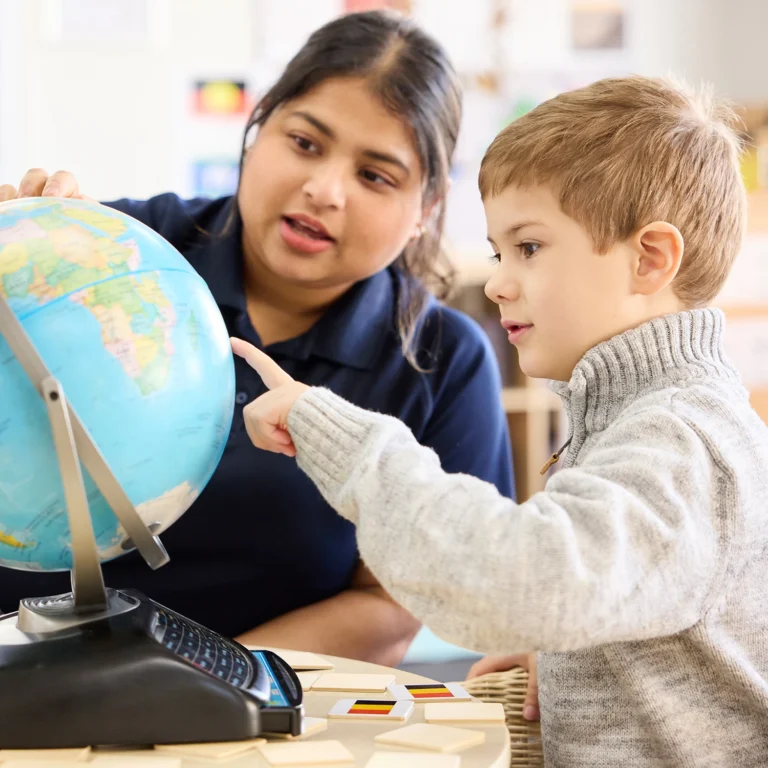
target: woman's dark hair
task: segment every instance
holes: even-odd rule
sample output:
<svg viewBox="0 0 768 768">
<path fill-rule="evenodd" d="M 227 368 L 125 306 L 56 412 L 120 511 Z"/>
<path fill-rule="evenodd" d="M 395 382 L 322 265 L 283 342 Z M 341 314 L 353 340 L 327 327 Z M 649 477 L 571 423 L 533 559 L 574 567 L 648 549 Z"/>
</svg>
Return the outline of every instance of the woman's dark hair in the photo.
<svg viewBox="0 0 768 768">
<path fill-rule="evenodd" d="M 451 164 L 461 121 L 461 92 L 458 78 L 443 48 L 408 18 L 390 11 L 372 11 L 341 16 L 315 31 L 288 65 L 279 79 L 261 99 L 249 119 L 244 136 L 240 165 L 241 173 L 250 133 L 264 124 L 277 107 L 304 94 L 326 80 L 336 77 L 360 77 L 366 79 L 373 94 L 410 129 L 423 171 L 424 201 L 426 206 L 434 205 L 421 237 L 406 247 L 395 262 L 407 279 L 402 280 L 397 313 L 397 324 L 404 354 L 414 367 L 419 368 L 416 358 L 417 328 L 430 291 L 443 299 L 451 290 L 454 274 L 441 246 L 445 214 L 445 201 Z"/>
</svg>

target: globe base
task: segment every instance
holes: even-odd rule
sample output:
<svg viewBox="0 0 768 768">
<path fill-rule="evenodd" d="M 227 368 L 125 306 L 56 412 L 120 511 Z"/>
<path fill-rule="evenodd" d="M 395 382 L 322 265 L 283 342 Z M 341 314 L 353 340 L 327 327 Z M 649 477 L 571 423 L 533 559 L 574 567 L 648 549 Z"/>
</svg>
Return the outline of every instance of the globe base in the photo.
<svg viewBox="0 0 768 768">
<path fill-rule="evenodd" d="M 81 626 L 120 615 L 136 608 L 140 604 L 135 598 L 107 587 L 106 592 L 106 607 L 102 610 L 84 613 L 77 608 L 73 592 L 58 595 L 23 599 L 19 606 L 17 625 L 19 631 L 29 634 L 41 635 Z"/>
</svg>

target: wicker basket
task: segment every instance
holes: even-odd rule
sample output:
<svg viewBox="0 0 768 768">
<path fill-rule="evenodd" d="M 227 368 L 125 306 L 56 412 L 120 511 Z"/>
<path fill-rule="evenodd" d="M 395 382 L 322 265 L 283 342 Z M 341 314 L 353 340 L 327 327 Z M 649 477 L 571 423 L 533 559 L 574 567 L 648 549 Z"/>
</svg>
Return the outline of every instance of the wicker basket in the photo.
<svg viewBox="0 0 768 768">
<path fill-rule="evenodd" d="M 515 768 L 540 768 L 544 765 L 540 727 L 539 723 L 526 721 L 522 716 L 522 707 L 526 691 L 528 676 L 527 672 L 518 666 L 508 671 L 491 673 L 460 683 L 470 694 L 483 701 L 503 703 L 506 716 L 506 723 L 510 734 L 511 766 Z"/>
</svg>

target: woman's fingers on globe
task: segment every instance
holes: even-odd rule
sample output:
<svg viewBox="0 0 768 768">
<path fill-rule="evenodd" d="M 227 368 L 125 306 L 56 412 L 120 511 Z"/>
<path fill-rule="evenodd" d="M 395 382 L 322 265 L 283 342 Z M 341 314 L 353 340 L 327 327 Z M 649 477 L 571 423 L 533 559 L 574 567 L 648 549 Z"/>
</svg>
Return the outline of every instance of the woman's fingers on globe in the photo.
<svg viewBox="0 0 768 768">
<path fill-rule="evenodd" d="M 9 184 L 0 185 L 0 203 L 3 202 L 17 198 L 17 192 L 16 188 Z"/>
<path fill-rule="evenodd" d="M 47 172 L 43 169 L 38 168 L 34 168 L 27 171 L 20 181 L 17 196 L 18 198 L 42 196 L 43 190 L 49 177 Z"/>
<path fill-rule="evenodd" d="M 237 338 L 230 338 L 233 353 L 245 360 L 259 375 L 269 390 L 274 389 L 279 386 L 293 382 L 292 377 L 284 371 L 267 355 L 248 342 Z"/>
<path fill-rule="evenodd" d="M 66 171 L 60 170 L 49 176 L 42 190 L 42 196 L 63 197 L 80 198 L 79 184 L 73 175 Z"/>
</svg>

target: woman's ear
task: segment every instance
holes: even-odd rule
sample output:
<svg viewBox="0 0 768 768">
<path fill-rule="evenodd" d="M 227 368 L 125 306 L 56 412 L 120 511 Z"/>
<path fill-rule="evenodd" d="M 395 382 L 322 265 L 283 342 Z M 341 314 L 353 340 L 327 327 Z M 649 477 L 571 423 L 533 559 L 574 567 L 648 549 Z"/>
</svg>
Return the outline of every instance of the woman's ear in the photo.
<svg viewBox="0 0 768 768">
<path fill-rule="evenodd" d="M 439 197 L 430 199 L 425 202 L 422 208 L 420 220 L 416 226 L 410 241 L 417 240 L 424 236 L 433 226 L 437 218 L 440 214 L 441 208 L 445 203 L 445 195 Z M 448 186 L 450 189 L 450 179 Z"/>
<path fill-rule="evenodd" d="M 631 245 L 634 257 L 632 276 L 633 293 L 652 296 L 672 284 L 680 268 L 684 251 L 684 240 L 679 230 L 672 224 L 662 221 L 656 221 L 639 229 L 631 239 Z"/>
<path fill-rule="evenodd" d="M 249 127 L 245 135 L 244 142 L 244 148 L 246 152 L 252 147 L 258 133 L 259 128 L 258 124 L 255 123 Z"/>
<path fill-rule="evenodd" d="M 419 223 L 416 227 L 412 235 L 411 234 L 410 242 L 414 242 L 418 240 L 423 236 L 425 232 L 425 228 L 423 224 Z"/>
</svg>

